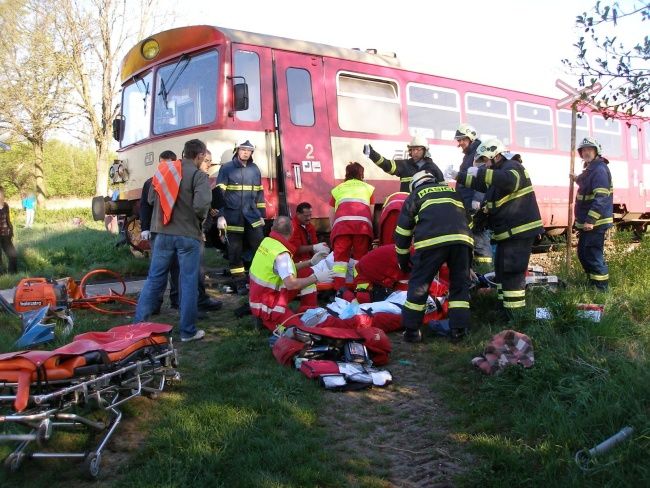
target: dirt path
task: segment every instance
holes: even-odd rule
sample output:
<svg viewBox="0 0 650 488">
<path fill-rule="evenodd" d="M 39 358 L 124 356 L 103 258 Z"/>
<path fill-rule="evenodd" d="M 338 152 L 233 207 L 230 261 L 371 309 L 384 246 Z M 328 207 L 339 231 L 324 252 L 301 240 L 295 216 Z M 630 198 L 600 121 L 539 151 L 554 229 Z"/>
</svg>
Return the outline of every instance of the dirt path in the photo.
<svg viewBox="0 0 650 488">
<path fill-rule="evenodd" d="M 449 427 L 450 414 L 445 408 L 432 386 L 435 379 L 435 372 L 428 367 L 425 354 L 430 354 L 425 345 L 414 345 L 403 342 L 399 334 L 391 334 L 393 350 L 391 363 L 387 367 L 394 376 L 394 384 L 387 388 L 343 393 L 327 392 L 324 398 L 326 404 L 321 421 L 332 437 L 336 452 L 340 453 L 343 459 L 366 459 L 368 468 L 373 474 L 386 480 L 385 486 L 410 488 L 429 487 L 453 487 L 452 477 L 468 469 L 471 464 L 471 457 L 453 437 Z"/>
</svg>

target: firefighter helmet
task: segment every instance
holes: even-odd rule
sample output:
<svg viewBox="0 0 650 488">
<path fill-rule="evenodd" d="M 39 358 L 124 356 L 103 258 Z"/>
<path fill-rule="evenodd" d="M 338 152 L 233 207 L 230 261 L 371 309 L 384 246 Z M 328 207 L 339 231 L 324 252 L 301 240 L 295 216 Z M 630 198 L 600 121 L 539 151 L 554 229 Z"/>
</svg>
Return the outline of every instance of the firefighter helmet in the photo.
<svg viewBox="0 0 650 488">
<path fill-rule="evenodd" d="M 578 153 L 581 155 L 581 149 L 588 147 L 593 147 L 596 151 L 596 155 L 602 155 L 602 148 L 600 144 L 594 138 L 590 137 L 585 137 L 580 143 L 577 148 Z"/>
<path fill-rule="evenodd" d="M 235 148 L 235 151 L 239 149 L 246 149 L 252 151 L 250 152 L 254 152 L 255 148 L 255 145 L 253 144 L 247 139 L 237 144 Z"/>
<path fill-rule="evenodd" d="M 475 161 L 483 157 L 490 159 L 494 159 L 497 155 L 505 152 L 505 147 L 501 141 L 497 139 L 490 139 L 486 141 L 481 143 L 477 149 L 474 159 Z"/>
<path fill-rule="evenodd" d="M 463 123 L 459 125 L 456 131 L 454 138 L 458 140 L 465 138 L 471 139 L 469 140 L 474 141 L 477 137 L 477 132 L 475 128 L 468 124 Z"/>
<path fill-rule="evenodd" d="M 422 147 L 427 151 L 429 150 L 429 146 L 428 142 L 426 138 L 420 135 L 415 135 L 407 146 L 408 149 L 415 147 Z"/>
<path fill-rule="evenodd" d="M 410 184 L 410 190 L 412 191 L 419 186 L 427 181 L 431 181 L 431 180 L 435 182 L 435 178 L 430 172 L 423 170 L 414 174 L 412 180 Z"/>
</svg>

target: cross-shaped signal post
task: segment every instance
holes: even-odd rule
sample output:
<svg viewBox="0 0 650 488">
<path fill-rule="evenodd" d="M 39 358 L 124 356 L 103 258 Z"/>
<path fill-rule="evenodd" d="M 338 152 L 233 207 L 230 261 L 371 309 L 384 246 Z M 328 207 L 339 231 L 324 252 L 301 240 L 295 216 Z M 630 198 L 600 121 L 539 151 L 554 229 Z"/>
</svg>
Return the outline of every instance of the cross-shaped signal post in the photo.
<svg viewBox="0 0 650 488">
<path fill-rule="evenodd" d="M 573 222 L 574 188 L 575 155 L 576 141 L 577 107 L 580 103 L 595 109 L 597 108 L 588 101 L 588 96 L 599 92 L 603 89 L 600 83 L 596 83 L 589 87 L 578 90 L 562 80 L 557 79 L 555 85 L 556 87 L 565 92 L 566 96 L 556 102 L 557 109 L 565 109 L 571 107 L 572 114 L 571 121 L 570 177 L 569 188 L 569 195 L 568 216 L 566 232 L 567 245 L 566 248 L 566 263 L 568 268 L 570 266 L 571 256 L 571 239 L 572 235 L 571 231 Z"/>
</svg>

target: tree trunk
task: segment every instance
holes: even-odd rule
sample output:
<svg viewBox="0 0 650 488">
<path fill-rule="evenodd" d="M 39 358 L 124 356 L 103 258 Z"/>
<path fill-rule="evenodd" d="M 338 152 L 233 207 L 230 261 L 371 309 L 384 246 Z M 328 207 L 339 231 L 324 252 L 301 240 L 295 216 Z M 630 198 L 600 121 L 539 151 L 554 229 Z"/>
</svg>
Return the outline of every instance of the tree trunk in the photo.
<svg viewBox="0 0 650 488">
<path fill-rule="evenodd" d="M 44 165 L 44 160 L 43 141 L 32 141 L 31 140 L 34 152 L 34 173 L 36 184 L 36 191 L 37 201 L 40 207 L 44 204 L 46 197 L 45 177 L 43 169 Z"/>
<path fill-rule="evenodd" d="M 95 189 L 96 187 L 95 196 L 107 196 L 108 190 L 108 172 L 109 164 L 108 159 L 109 153 L 107 140 L 104 138 L 95 142 L 96 152 L 96 180 Z"/>
</svg>

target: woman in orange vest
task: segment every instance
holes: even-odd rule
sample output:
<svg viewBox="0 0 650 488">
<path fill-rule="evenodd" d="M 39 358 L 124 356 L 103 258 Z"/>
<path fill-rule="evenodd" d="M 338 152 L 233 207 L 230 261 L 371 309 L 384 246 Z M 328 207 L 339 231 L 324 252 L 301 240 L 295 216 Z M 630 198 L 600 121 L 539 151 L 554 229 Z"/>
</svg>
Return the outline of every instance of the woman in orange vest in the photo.
<svg viewBox="0 0 650 488">
<path fill-rule="evenodd" d="M 330 219 L 331 231 L 330 238 L 333 246 L 334 258 L 333 272 L 335 273 L 334 286 L 337 290 L 344 287 L 348 263 L 351 258 L 358 260 L 368 252 L 373 236 L 372 213 L 372 205 L 374 205 L 374 187 L 364 182 L 364 167 L 355 161 L 347 164 L 345 181 L 332 189 L 330 203 Z"/>
</svg>

